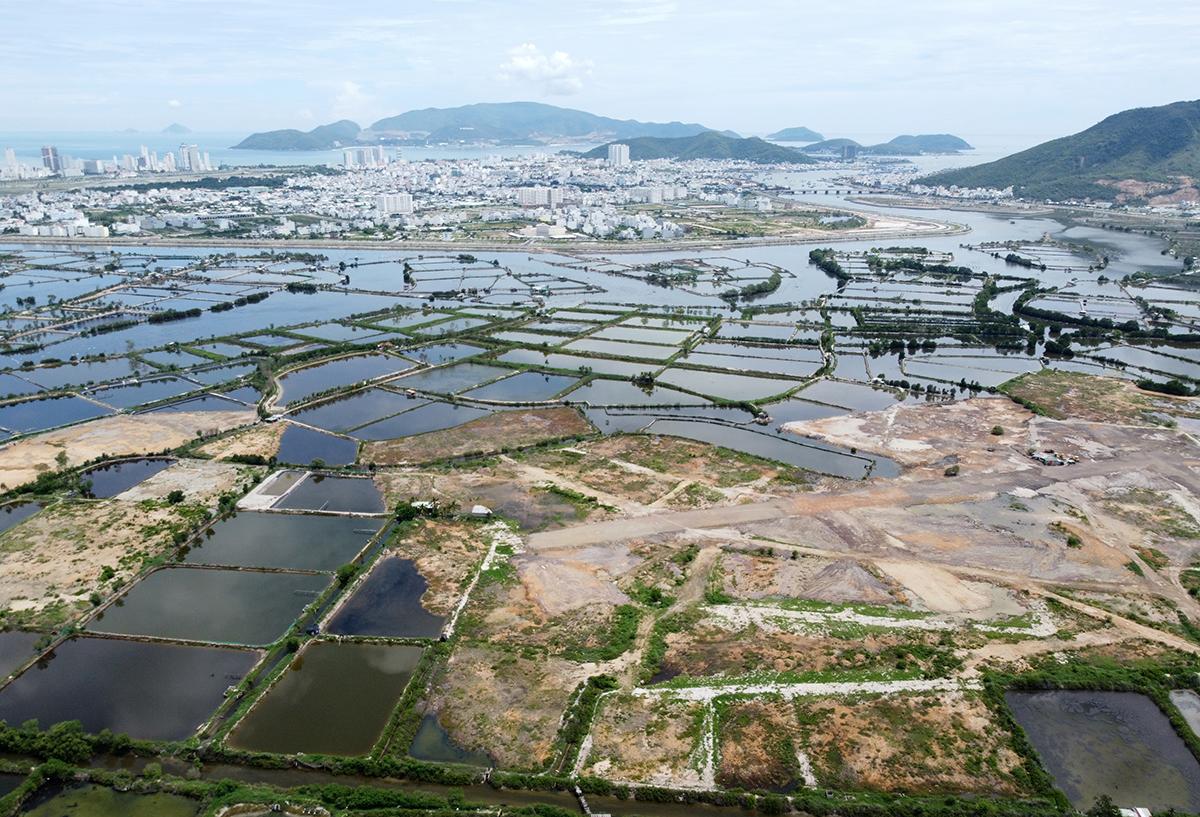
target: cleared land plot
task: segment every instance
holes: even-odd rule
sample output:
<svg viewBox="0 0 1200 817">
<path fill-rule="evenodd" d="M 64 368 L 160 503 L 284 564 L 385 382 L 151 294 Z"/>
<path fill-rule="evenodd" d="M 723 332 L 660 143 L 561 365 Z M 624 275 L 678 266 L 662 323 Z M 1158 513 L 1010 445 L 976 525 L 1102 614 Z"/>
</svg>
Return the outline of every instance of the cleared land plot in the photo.
<svg viewBox="0 0 1200 817">
<path fill-rule="evenodd" d="M 705 754 L 703 750 L 704 718 L 703 706 L 694 702 L 674 700 L 668 697 L 639 697 L 618 693 L 605 698 L 593 726 L 591 747 L 584 764 L 584 773 L 618 780 L 665 786 L 695 786 L 704 783 Z"/>
<path fill-rule="evenodd" d="M 1005 393 L 1033 405 L 1048 416 L 1058 419 L 1070 418 L 1100 422 L 1146 425 L 1163 425 L 1166 416 L 1200 417 L 1200 401 L 1146 392 L 1127 382 L 1117 379 L 1047 369 L 1037 373 L 1017 378 L 1004 386 Z"/>
</svg>

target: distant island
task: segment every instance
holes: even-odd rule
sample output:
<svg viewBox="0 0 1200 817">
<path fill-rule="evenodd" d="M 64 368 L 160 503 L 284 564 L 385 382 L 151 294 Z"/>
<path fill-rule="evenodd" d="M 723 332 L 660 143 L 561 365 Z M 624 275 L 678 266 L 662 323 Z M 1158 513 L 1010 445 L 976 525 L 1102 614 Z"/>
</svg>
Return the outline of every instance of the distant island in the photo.
<svg viewBox="0 0 1200 817">
<path fill-rule="evenodd" d="M 482 103 L 449 108 L 429 108 L 411 111 L 379 120 L 365 129 L 347 120 L 319 127 L 307 132 L 291 129 L 255 133 L 233 147 L 238 149 L 303 150 L 323 150 L 350 144 L 390 144 L 413 145 L 444 144 L 545 144 L 568 141 L 592 143 L 645 136 L 670 138 L 690 136 L 711 130 L 699 124 L 675 122 L 657 123 L 613 119 L 582 111 L 533 102 Z"/>
<path fill-rule="evenodd" d="M 169 125 L 162 130 L 162 133 L 167 134 L 177 134 L 182 135 L 192 133 L 191 129 L 184 125 L 176 122 Z"/>
<path fill-rule="evenodd" d="M 766 164 L 781 163 L 806 164 L 816 161 L 794 149 L 771 143 L 757 137 L 745 138 L 732 137 L 713 131 L 709 131 L 692 136 L 675 138 L 642 137 L 616 140 L 610 144 L 628 144 L 631 160 L 661 159 L 666 158 L 685 160 L 696 159 L 734 159 Z M 605 144 L 583 154 L 583 158 L 607 158 L 609 144 Z"/>
<path fill-rule="evenodd" d="M 819 142 L 825 139 L 823 135 L 811 129 L 802 127 L 795 127 L 785 128 L 768 135 L 767 139 L 775 141 L 806 143 Z"/>
<path fill-rule="evenodd" d="M 278 130 L 252 134 L 232 148 L 237 149 L 272 150 L 278 151 L 301 150 L 325 150 L 355 144 L 361 129 L 358 124 L 350 120 L 341 120 L 331 124 L 319 126 L 306 132 L 293 129 Z"/>
<path fill-rule="evenodd" d="M 888 142 L 874 145 L 863 145 L 851 139 L 841 138 L 819 141 L 801 148 L 804 152 L 816 154 L 827 153 L 841 153 L 850 148 L 862 155 L 893 156 L 911 156 L 927 154 L 947 154 L 974 149 L 969 143 L 959 137 L 949 134 L 899 135 Z"/>
<path fill-rule="evenodd" d="M 1056 139 L 991 163 L 937 173 L 919 181 L 923 184 L 1004 189 L 1011 186 L 1017 196 L 1042 199 L 1093 198 L 1109 200 L 1142 199 L 1164 201 L 1200 196 L 1195 179 L 1200 179 L 1200 99 L 1119 112 L 1076 134 Z"/>
</svg>

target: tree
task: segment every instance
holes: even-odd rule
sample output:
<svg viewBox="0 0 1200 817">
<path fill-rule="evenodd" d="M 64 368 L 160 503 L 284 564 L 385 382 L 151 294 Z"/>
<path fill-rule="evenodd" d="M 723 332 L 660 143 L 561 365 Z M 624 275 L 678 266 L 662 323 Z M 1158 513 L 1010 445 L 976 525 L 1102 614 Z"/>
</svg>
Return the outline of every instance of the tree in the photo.
<svg viewBox="0 0 1200 817">
<path fill-rule="evenodd" d="M 347 563 L 338 568 L 336 575 L 339 586 L 344 587 L 348 586 L 362 567 L 355 563 Z"/>
<path fill-rule="evenodd" d="M 1120 811 L 1108 795 L 1101 795 L 1086 813 L 1087 817 L 1120 817 Z"/>
<path fill-rule="evenodd" d="M 68 457 L 65 450 L 60 450 L 55 457 L 55 461 L 59 469 L 63 469 L 66 468 L 68 461 Z"/>
<path fill-rule="evenodd" d="M 166 500 L 169 504 L 174 505 L 181 503 L 184 499 L 184 494 L 180 489 L 176 489 L 169 492 L 166 497 Z"/>
</svg>

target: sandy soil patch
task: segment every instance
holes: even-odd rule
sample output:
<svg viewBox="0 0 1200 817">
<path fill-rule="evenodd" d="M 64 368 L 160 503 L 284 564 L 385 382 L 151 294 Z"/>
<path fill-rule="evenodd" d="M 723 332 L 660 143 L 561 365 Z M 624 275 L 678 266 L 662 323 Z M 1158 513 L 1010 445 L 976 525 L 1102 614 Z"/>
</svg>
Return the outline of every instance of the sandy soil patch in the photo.
<svg viewBox="0 0 1200 817">
<path fill-rule="evenodd" d="M 172 537 L 177 531 L 188 530 L 203 511 L 193 504 L 169 505 L 156 501 L 136 502 L 109 500 L 67 501 L 54 504 L 0 535 L 0 607 L 23 611 L 48 611 L 57 606 L 76 604 L 102 585 L 100 572 L 107 567 L 113 569 L 113 579 L 127 579 L 140 568 L 143 557 L 158 554 L 174 545 Z"/>
<path fill-rule="evenodd" d="M 721 563 L 723 590 L 732 597 L 741 599 L 782 598 L 800 598 L 839 603 L 889 604 L 897 601 L 889 586 L 856 561 L 848 559 L 833 560 L 810 556 L 789 558 L 786 551 L 772 557 L 739 552 L 729 552 L 723 556 Z"/>
<path fill-rule="evenodd" d="M 936 404 L 897 404 L 882 411 L 852 414 L 810 421 L 788 423 L 783 427 L 790 433 L 819 439 L 837 445 L 883 455 L 907 466 L 931 465 L 952 457 L 968 461 L 977 458 L 986 463 L 1004 459 L 1004 452 L 1023 451 L 1026 438 L 1024 430 L 1032 414 L 1004 397 L 978 397 L 967 400 Z M 1005 430 L 1005 435 L 993 436 L 990 431 L 997 425 Z M 999 452 L 988 452 L 989 447 Z"/>
<path fill-rule="evenodd" d="M 727 788 L 782 790 L 797 784 L 803 776 L 794 738 L 798 729 L 794 704 L 775 698 L 731 702 L 719 708 L 717 727 L 719 755 L 716 777 L 718 783 Z"/>
<path fill-rule="evenodd" d="M 543 657 L 529 659 L 508 651 L 479 646 L 461 646 L 454 652 L 431 693 L 428 708 L 438 713 L 440 722 L 456 742 L 468 749 L 488 752 L 502 768 L 533 771 L 542 769 L 550 762 L 560 719 L 576 686 L 586 677 L 586 670 L 563 660 Z"/>
<path fill-rule="evenodd" d="M 987 595 L 972 588 L 953 574 L 939 567 L 923 563 L 882 560 L 876 562 L 878 567 L 906 588 L 929 610 L 940 613 L 956 613 L 982 610 L 989 606 L 990 600 Z"/>
<path fill-rule="evenodd" d="M 1200 416 L 1200 401 L 1189 398 L 1175 397 L 1142 391 L 1132 383 L 1123 380 L 1073 372 L 1043 370 L 1035 373 L 1023 375 L 1004 385 L 1002 391 L 1036 406 L 1048 416 L 1057 419 L 1075 419 L 1098 422 L 1144 425 L 1164 425 L 1164 415 L 1191 417 Z"/>
<path fill-rule="evenodd" d="M 252 422 L 256 416 L 252 410 L 223 412 L 186 412 L 111 416 L 14 442 L 0 448 L 0 489 L 12 488 L 36 479 L 40 474 L 57 468 L 56 457 L 62 452 L 66 452 L 68 465 L 76 465 L 105 456 L 121 456 L 160 453 L 177 447 L 195 438 L 197 433 L 210 434 Z"/>
<path fill-rule="evenodd" d="M 130 502 L 146 500 L 163 500 L 173 491 L 178 490 L 183 493 L 185 502 L 214 505 L 222 493 L 247 489 L 260 477 L 263 469 L 205 460 L 183 459 L 115 497 L 119 500 Z"/>
<path fill-rule="evenodd" d="M 285 422 L 258 423 L 248 428 L 209 443 L 198 450 L 215 459 L 225 459 L 235 456 L 260 456 L 267 459 L 277 456 L 281 439 L 289 424 Z"/>
<path fill-rule="evenodd" d="M 619 780 L 665 786 L 693 787 L 702 784 L 704 763 L 703 740 L 703 706 L 694 702 L 680 701 L 669 698 L 640 698 L 618 693 L 605 698 L 593 726 L 591 748 L 585 762 L 584 773 Z"/>
<path fill-rule="evenodd" d="M 591 434 L 596 431 L 578 410 L 566 407 L 497 412 L 450 429 L 392 440 L 366 442 L 360 454 L 360 461 L 385 465 L 427 462 L 475 454 L 486 454 L 531 446 L 554 440 Z"/>
</svg>

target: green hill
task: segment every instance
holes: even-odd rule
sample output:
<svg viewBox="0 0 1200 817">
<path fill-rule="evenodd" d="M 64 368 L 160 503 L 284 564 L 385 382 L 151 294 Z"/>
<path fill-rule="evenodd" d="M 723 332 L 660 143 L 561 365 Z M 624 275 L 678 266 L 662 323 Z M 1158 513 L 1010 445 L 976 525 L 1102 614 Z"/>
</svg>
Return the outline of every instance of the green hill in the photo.
<svg viewBox="0 0 1200 817">
<path fill-rule="evenodd" d="M 971 187 L 1014 188 L 1014 193 L 1020 197 L 1059 199 L 1089 197 L 1105 199 L 1116 198 L 1121 192 L 1113 182 L 1161 183 L 1159 193 L 1187 185 L 1188 181 L 1179 177 L 1200 178 L 1200 100 L 1180 102 L 1158 107 L 1134 109 L 1115 114 L 1079 133 L 1051 141 L 987 164 L 941 172 L 922 179 L 921 183 Z"/>
<path fill-rule="evenodd" d="M 610 144 L 624 144 L 629 146 L 631 160 L 641 160 L 669 158 L 682 160 L 699 159 L 726 159 L 741 160 L 766 164 L 781 163 L 812 163 L 816 161 L 793 149 L 768 142 L 758 138 L 733 138 L 713 131 L 709 131 L 692 136 L 677 138 L 642 137 L 616 140 Z M 583 158 L 606 158 L 609 145 L 605 144 L 583 154 Z"/>
<path fill-rule="evenodd" d="M 430 108 L 411 111 L 375 122 L 369 129 L 370 135 L 433 142 L 447 136 L 454 140 L 474 131 L 481 141 L 513 141 L 540 142 L 563 139 L 600 140 L 630 138 L 642 136 L 669 137 L 691 136 L 710 129 L 698 124 L 674 122 L 664 123 L 650 123 L 633 120 L 618 120 L 582 111 L 533 102 L 512 102 L 508 103 L 481 103 L 451 108 Z"/>
<path fill-rule="evenodd" d="M 342 120 L 331 124 L 320 126 L 306 132 L 293 129 L 277 130 L 252 134 L 232 148 L 236 149 L 279 150 L 325 150 L 341 146 L 354 144 L 361 130 L 358 124 L 349 120 Z"/>
<path fill-rule="evenodd" d="M 780 130 L 768 135 L 767 139 L 775 141 L 807 143 L 824 141 L 824 136 L 817 132 L 806 127 L 793 127 Z"/>
<path fill-rule="evenodd" d="M 852 139 L 844 138 L 832 138 L 834 139 L 823 140 L 800 148 L 802 152 L 815 154 L 824 153 L 839 153 L 846 147 L 856 147 L 861 151 L 866 149 L 861 145 Z"/>
</svg>

